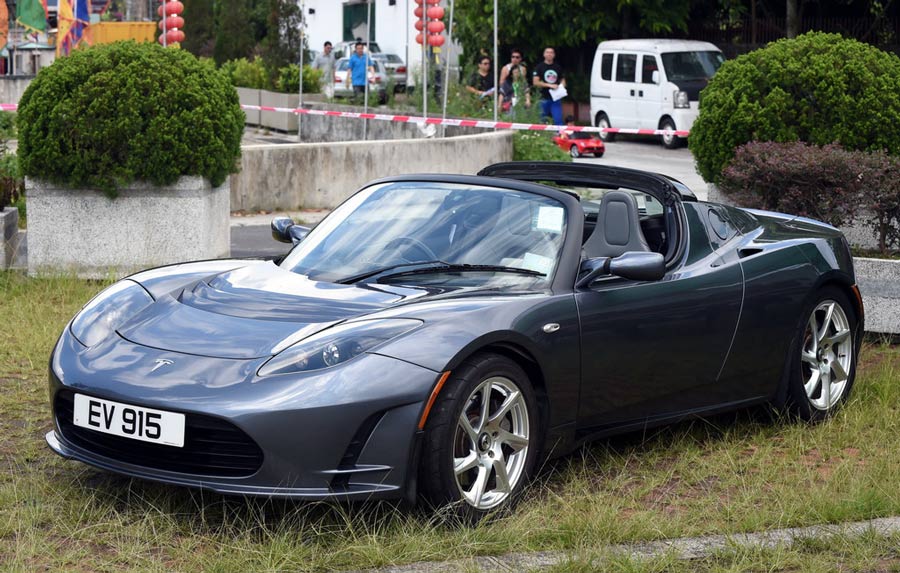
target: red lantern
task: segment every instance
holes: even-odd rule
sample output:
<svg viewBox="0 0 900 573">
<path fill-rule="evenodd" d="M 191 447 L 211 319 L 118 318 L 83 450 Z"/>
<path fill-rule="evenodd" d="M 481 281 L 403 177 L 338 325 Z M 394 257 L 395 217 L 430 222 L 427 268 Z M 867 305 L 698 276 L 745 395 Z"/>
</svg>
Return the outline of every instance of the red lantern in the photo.
<svg viewBox="0 0 900 573">
<path fill-rule="evenodd" d="M 420 6 L 415 8 L 414 13 L 415 17 L 418 18 L 422 18 L 423 12 L 423 8 Z"/>
<path fill-rule="evenodd" d="M 421 32 L 423 30 L 424 26 L 422 20 L 417 20 L 414 22 L 414 26 L 416 30 Z"/>
<path fill-rule="evenodd" d="M 439 20 L 444 17 L 445 12 L 443 7 L 436 6 L 432 6 L 427 9 L 427 15 L 429 19 Z"/>
<path fill-rule="evenodd" d="M 436 5 L 440 3 L 440 0 L 426 0 L 426 3 L 430 5 Z"/>
<path fill-rule="evenodd" d="M 422 44 L 423 42 L 423 35 L 422 33 L 418 33 L 416 36 L 415 40 L 417 44 Z"/>
<path fill-rule="evenodd" d="M 157 12 L 159 16 L 163 15 L 164 10 L 167 16 L 171 16 L 181 14 L 184 10 L 184 5 L 180 1 L 176 0 L 171 0 L 158 8 Z"/>
<path fill-rule="evenodd" d="M 443 32 L 445 28 L 444 22 L 438 20 L 436 21 L 429 21 L 427 25 L 428 32 L 432 34 L 439 34 Z"/>
<path fill-rule="evenodd" d="M 428 44 L 437 47 L 442 46 L 445 42 L 444 36 L 440 35 L 428 35 Z"/>
<path fill-rule="evenodd" d="M 423 4 L 423 0 L 414 0 L 416 4 L 421 5 Z"/>
<path fill-rule="evenodd" d="M 162 20 L 157 24 L 160 30 L 167 29 L 180 29 L 184 27 L 184 19 L 178 16 L 171 16 L 162 21 Z"/>
</svg>

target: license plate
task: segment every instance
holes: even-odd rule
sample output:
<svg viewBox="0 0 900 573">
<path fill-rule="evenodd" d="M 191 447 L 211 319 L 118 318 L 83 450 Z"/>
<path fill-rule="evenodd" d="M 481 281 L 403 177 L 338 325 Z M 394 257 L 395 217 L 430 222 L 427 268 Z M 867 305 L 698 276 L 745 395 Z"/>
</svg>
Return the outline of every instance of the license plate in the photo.
<svg viewBox="0 0 900 573">
<path fill-rule="evenodd" d="M 177 447 L 184 447 L 185 414 L 157 410 L 76 394 L 74 398 L 74 416 L 73 423 L 77 426 L 105 433 L 143 441 Z"/>
</svg>

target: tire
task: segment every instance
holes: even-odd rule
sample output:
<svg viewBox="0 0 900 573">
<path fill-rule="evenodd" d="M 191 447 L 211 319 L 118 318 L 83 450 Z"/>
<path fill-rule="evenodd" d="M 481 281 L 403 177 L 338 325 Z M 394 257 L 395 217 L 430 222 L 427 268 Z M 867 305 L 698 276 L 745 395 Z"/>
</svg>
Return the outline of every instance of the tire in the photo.
<svg viewBox="0 0 900 573">
<path fill-rule="evenodd" d="M 806 307 L 797 328 L 791 351 L 789 370 L 787 381 L 787 411 L 807 421 L 818 421 L 833 415 L 847 399 L 852 389 L 861 342 L 856 312 L 847 296 L 836 287 L 825 287 Z"/>
<path fill-rule="evenodd" d="M 611 126 L 608 118 L 605 113 L 599 112 L 596 118 L 596 127 L 605 128 L 610 128 Z M 606 143 L 615 141 L 615 134 L 606 132 L 599 132 L 600 139 Z"/>
<path fill-rule="evenodd" d="M 570 156 L 573 158 L 577 158 L 581 157 L 581 153 L 578 149 L 577 145 L 572 145 L 570 148 Z"/>
<path fill-rule="evenodd" d="M 596 158 L 602 158 L 604 154 L 603 152 L 597 152 L 592 155 Z"/>
<path fill-rule="evenodd" d="M 476 522 L 492 512 L 512 507 L 534 469 L 538 453 L 540 432 L 536 398 L 528 376 L 514 361 L 499 355 L 486 353 L 473 356 L 457 367 L 440 392 L 426 423 L 420 480 L 423 495 L 435 507 L 450 506 L 453 514 L 469 523 Z M 488 393 L 488 423 L 484 425 L 483 400 L 486 389 Z M 502 412 L 498 420 L 492 419 Z"/>
<path fill-rule="evenodd" d="M 661 142 L 666 149 L 676 149 L 680 147 L 682 143 L 681 138 L 674 135 L 660 135 Z M 665 130 L 676 130 L 674 122 L 669 119 L 664 119 L 660 125 L 660 129 Z"/>
</svg>

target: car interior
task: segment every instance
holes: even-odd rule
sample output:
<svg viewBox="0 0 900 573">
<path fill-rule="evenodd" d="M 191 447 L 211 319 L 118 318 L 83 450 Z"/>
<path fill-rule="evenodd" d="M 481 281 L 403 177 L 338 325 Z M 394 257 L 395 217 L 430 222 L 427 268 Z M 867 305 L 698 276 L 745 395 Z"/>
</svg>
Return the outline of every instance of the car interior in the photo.
<svg viewBox="0 0 900 573">
<path fill-rule="evenodd" d="M 636 191 L 623 189 L 611 190 L 580 190 L 582 197 L 600 194 L 600 198 L 582 199 L 581 204 L 585 214 L 583 237 L 583 250 L 585 258 L 602 257 L 615 257 L 630 251 L 654 252 L 668 255 L 670 249 L 667 235 L 664 208 L 653 196 Z"/>
</svg>

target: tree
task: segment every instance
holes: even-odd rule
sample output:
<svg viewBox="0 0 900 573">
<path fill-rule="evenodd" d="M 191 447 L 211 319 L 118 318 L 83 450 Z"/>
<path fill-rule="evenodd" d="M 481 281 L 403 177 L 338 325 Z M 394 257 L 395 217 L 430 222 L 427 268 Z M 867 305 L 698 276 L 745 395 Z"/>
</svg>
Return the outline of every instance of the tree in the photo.
<svg viewBox="0 0 900 573">
<path fill-rule="evenodd" d="M 191 53 L 199 57 L 211 57 L 213 53 L 215 36 L 215 24 L 213 0 L 184 0 L 185 8 L 185 25 L 184 29 L 185 37 L 182 47 Z"/>
<path fill-rule="evenodd" d="M 273 72 L 298 61 L 302 44 L 301 28 L 302 24 L 302 14 L 299 5 L 293 0 L 269 0 L 268 4 L 269 8 L 268 16 L 266 20 L 267 33 L 262 42 L 262 56 L 268 70 Z"/>
<path fill-rule="evenodd" d="M 249 24 L 250 10 L 247 0 L 222 0 L 216 3 L 216 24 L 215 45 L 213 53 L 215 61 L 219 65 L 227 61 L 244 57 L 248 57 L 252 54 L 255 44 L 253 32 Z"/>
</svg>

